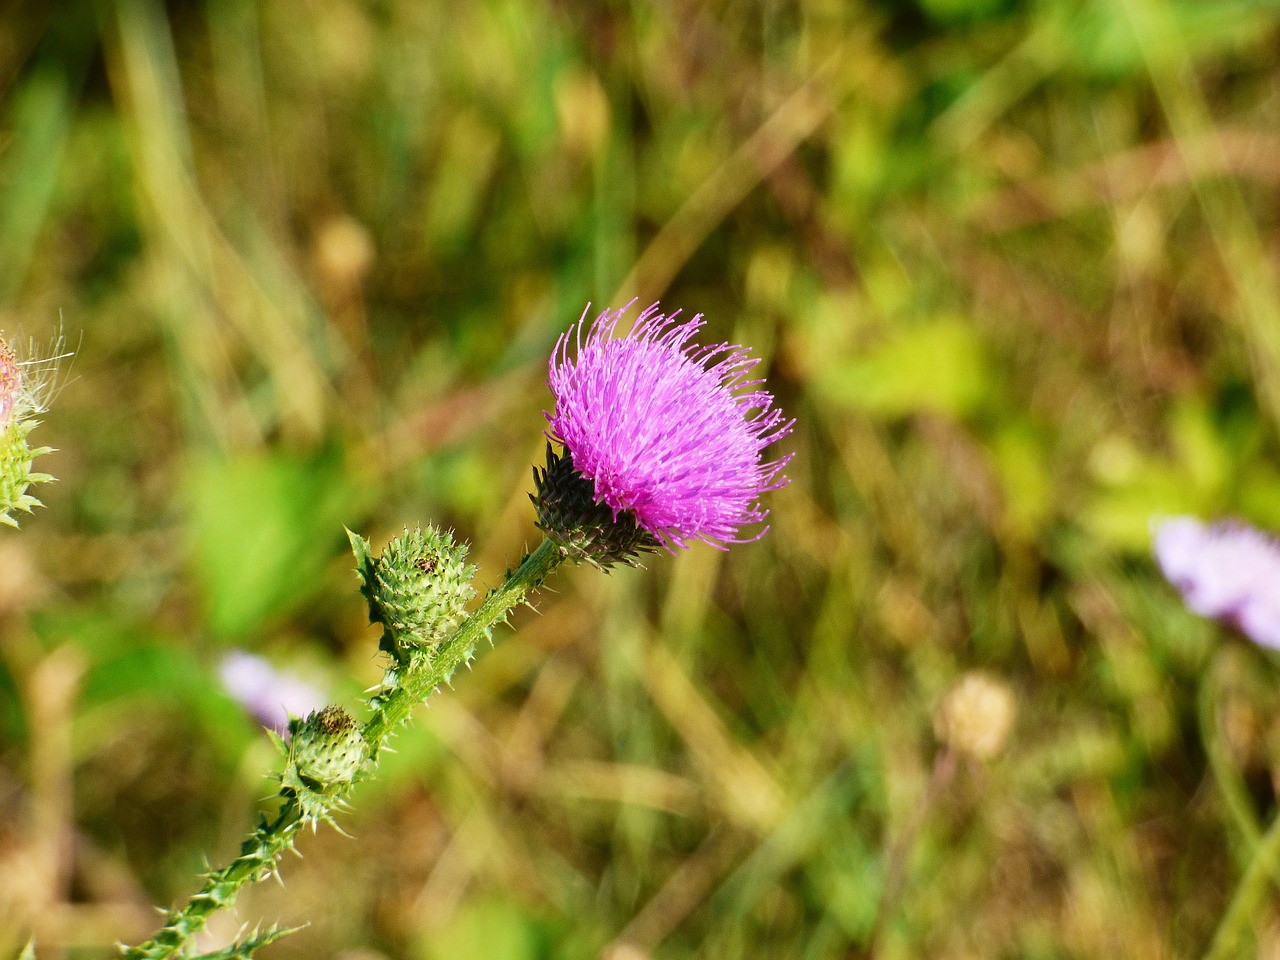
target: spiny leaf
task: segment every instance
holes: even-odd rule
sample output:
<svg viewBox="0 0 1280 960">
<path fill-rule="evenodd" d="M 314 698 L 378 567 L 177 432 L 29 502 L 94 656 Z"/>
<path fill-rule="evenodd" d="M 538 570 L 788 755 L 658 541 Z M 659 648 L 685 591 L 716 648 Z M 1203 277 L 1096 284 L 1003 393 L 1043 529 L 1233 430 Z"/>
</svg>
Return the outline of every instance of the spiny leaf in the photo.
<svg viewBox="0 0 1280 960">
<path fill-rule="evenodd" d="M 250 958 L 256 950 L 276 942 L 289 935 L 300 931 L 303 927 L 283 928 L 274 926 L 269 929 L 257 932 L 221 950 L 192 957 L 190 960 L 241 960 L 241 958 Z"/>
</svg>

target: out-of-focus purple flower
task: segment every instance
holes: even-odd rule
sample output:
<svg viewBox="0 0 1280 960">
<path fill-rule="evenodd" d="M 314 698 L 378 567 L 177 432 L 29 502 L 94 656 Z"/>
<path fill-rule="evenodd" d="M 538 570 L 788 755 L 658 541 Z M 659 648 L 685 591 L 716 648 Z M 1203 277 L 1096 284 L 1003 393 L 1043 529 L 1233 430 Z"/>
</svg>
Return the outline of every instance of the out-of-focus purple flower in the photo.
<svg viewBox="0 0 1280 960">
<path fill-rule="evenodd" d="M 224 688 L 230 696 L 241 704 L 258 722 L 282 735 L 287 731 L 290 716 L 304 716 L 325 706 L 325 699 L 320 692 L 297 676 L 286 671 L 277 671 L 266 659 L 237 649 L 224 654 L 219 666 L 219 677 Z"/>
<path fill-rule="evenodd" d="M 756 388 L 764 381 L 746 379 L 758 362 L 745 347 L 727 344 L 696 346 L 689 342 L 703 325 L 701 315 L 678 322 L 679 310 L 664 316 L 656 302 L 645 310 L 627 335 L 615 336 L 616 327 L 635 301 L 616 311 L 604 311 L 589 325 L 586 310 L 576 325 L 560 338 L 550 360 L 549 385 L 557 403 L 554 414 L 548 414 L 550 436 L 567 447 L 576 470 L 594 486 L 594 498 L 618 514 L 628 511 L 671 551 L 698 539 L 717 547 L 760 538 L 767 527 L 745 539 L 738 535 L 743 526 L 762 522 L 768 514 L 758 505 L 758 496 L 788 483 L 781 472 L 791 456 L 762 463 L 762 449 L 789 434 L 794 422 L 786 420 L 769 392 Z"/>
<path fill-rule="evenodd" d="M 1280 543 L 1271 537 L 1243 523 L 1227 521 L 1208 525 L 1189 517 L 1175 517 L 1159 522 L 1154 531 L 1154 553 L 1165 576 L 1181 593 L 1188 608 L 1203 616 L 1217 618 L 1234 626 L 1257 644 L 1280 649 Z"/>
</svg>

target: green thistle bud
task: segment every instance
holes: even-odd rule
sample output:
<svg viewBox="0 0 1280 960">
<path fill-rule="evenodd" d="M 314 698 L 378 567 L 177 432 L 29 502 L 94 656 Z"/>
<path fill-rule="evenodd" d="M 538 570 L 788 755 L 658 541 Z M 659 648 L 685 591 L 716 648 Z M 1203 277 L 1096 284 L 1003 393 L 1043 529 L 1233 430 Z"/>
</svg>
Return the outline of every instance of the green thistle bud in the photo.
<svg viewBox="0 0 1280 960">
<path fill-rule="evenodd" d="M 31 486 L 52 480 L 49 474 L 33 471 L 33 463 L 36 458 L 51 451 L 50 447 L 31 447 L 27 437 L 39 423 L 33 416 L 42 412 L 53 389 L 57 361 L 62 357 L 56 354 L 45 360 L 20 362 L 6 341 L 0 340 L 0 524 L 17 527 L 14 512 L 30 512 L 42 503 L 28 492 Z M 37 372 L 34 378 L 29 377 L 23 366 L 30 366 Z M 61 344 L 60 337 L 54 347 Z"/>
<path fill-rule="evenodd" d="M 307 716 L 305 720 L 294 719 L 290 725 L 291 736 L 287 746 L 287 764 L 281 779 L 283 792 L 296 798 L 305 818 L 314 821 L 329 819 L 327 811 L 346 787 L 355 780 L 365 763 L 367 756 L 366 746 L 356 722 L 340 707 L 328 706 Z"/>
<path fill-rule="evenodd" d="M 575 469 L 571 453 L 566 450 L 559 454 L 547 443 L 545 468 L 533 470 L 536 493 L 530 495 L 537 515 L 537 525 L 557 546 L 565 557 L 576 562 L 586 561 L 604 570 L 620 562 L 636 567 L 640 554 L 656 549 L 660 544 L 656 537 L 638 524 L 632 511 L 620 511 L 615 518 L 613 509 L 606 503 L 595 501 L 593 485 Z"/>
<path fill-rule="evenodd" d="M 428 526 L 425 531 L 420 528 L 392 540 L 377 558 L 372 557 L 369 542 L 349 531 L 362 593 L 368 602 L 370 621 L 385 628 L 379 647 L 401 664 L 428 652 L 452 633 L 466 616 L 466 606 L 476 593 L 470 583 L 476 568 L 466 563 L 467 547 L 455 542 L 451 535 Z"/>
</svg>

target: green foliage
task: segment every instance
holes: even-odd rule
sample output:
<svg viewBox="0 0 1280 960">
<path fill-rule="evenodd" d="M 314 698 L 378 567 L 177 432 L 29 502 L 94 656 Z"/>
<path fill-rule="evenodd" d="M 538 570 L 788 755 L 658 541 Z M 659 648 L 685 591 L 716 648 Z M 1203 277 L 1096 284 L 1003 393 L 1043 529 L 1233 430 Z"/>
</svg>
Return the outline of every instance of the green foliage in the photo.
<svg viewBox="0 0 1280 960">
<path fill-rule="evenodd" d="M 192 957 L 192 960 L 249 960 L 257 950 L 270 945 L 298 931 L 302 928 L 283 928 L 274 926 L 264 930 L 256 931 L 252 934 L 223 949 Z"/>
<path fill-rule="evenodd" d="M 817 386 L 834 404 L 881 417 L 900 417 L 925 410 L 961 417 L 977 412 L 992 388 L 994 373 L 985 357 L 980 337 L 972 324 L 956 318 L 945 318 L 893 331 L 885 341 L 843 363 L 830 363 Z"/>
<path fill-rule="evenodd" d="M 313 596 L 322 586 L 321 574 L 330 558 L 335 534 L 358 503 L 358 495 L 333 454 L 324 452 L 307 458 L 278 453 L 229 459 L 206 457 L 194 462 L 187 473 L 190 510 L 189 530 L 193 548 L 194 573 L 202 589 L 208 625 L 213 634 L 226 638 L 242 637 L 261 628 L 264 623 L 293 610 Z"/>
<path fill-rule="evenodd" d="M 32 485 L 47 482 L 53 479 L 49 474 L 33 471 L 33 463 L 36 458 L 52 452 L 49 447 L 31 448 L 27 438 L 39 422 L 28 418 L 14 417 L 0 435 L 0 525 L 19 526 L 13 513 L 20 512 L 30 513 L 36 506 L 42 506 L 41 501 L 28 492 Z"/>
</svg>

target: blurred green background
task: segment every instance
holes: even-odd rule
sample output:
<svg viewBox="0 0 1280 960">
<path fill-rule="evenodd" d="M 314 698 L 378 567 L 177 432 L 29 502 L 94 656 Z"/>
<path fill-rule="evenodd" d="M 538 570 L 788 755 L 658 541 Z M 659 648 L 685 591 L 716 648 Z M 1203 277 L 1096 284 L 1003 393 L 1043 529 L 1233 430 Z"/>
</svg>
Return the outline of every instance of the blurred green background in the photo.
<svg viewBox="0 0 1280 960">
<path fill-rule="evenodd" d="M 44 509 L 0 537 L 0 946 L 13 952 L 34 929 L 42 958 L 103 958 L 154 929 L 152 908 L 191 893 L 197 870 L 230 857 L 266 794 L 274 756 L 261 731 L 217 685 L 217 659 L 232 647 L 256 651 L 350 705 L 381 674 L 342 525 L 382 542 L 408 523 L 435 521 L 467 539 L 488 585 L 532 542 L 529 465 L 540 456 L 548 349 L 586 304 L 620 305 L 633 295 L 708 315 L 707 337 L 751 344 L 796 427 L 790 488 L 768 496 L 773 532 L 726 554 L 702 547 L 611 576 L 571 569 L 408 732 L 343 823 L 353 840 L 325 828 L 212 931 L 211 949 L 246 923 L 311 923 L 262 957 L 359 959 L 1196 957 L 1205 947 L 1274 800 L 1280 752 L 1276 663 L 1183 610 L 1148 558 L 1153 514 L 1235 515 L 1280 528 L 1280 4 L 1272 0 L 651 0 L 643 3 L 369 0 L 13 0 L 0 8 L 0 328 L 23 343 L 64 333 L 78 352 L 35 439 L 54 446 Z M 949 753 L 934 726 L 943 695 L 972 669 L 1008 686 L 1018 713 L 1005 749 L 986 762 Z M 1270 903 L 1256 924 L 1258 956 L 1280 952 L 1280 912 Z"/>
</svg>

